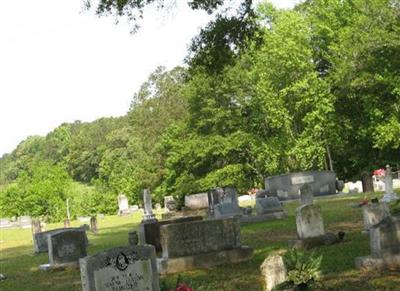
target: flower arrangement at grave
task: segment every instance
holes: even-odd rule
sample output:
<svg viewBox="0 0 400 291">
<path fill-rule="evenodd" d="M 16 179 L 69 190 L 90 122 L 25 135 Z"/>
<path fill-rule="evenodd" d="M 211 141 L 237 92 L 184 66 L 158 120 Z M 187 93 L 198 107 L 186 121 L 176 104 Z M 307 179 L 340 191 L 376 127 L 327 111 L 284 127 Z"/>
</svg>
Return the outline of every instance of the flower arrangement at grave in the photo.
<svg viewBox="0 0 400 291">
<path fill-rule="evenodd" d="M 374 170 L 373 172 L 373 176 L 375 176 L 377 180 L 383 181 L 385 176 L 385 169 L 381 168 L 381 169 Z"/>
</svg>

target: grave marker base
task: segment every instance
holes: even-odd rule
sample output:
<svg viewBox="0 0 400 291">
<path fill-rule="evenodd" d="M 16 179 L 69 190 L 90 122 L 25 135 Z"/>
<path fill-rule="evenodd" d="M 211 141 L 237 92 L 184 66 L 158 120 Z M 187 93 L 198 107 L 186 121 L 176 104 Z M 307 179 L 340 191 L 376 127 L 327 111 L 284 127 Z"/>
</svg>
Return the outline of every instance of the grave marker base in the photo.
<svg viewBox="0 0 400 291">
<path fill-rule="evenodd" d="M 157 267 L 158 271 L 161 275 L 177 273 L 180 272 L 193 269 L 206 268 L 222 264 L 230 263 L 234 263 L 246 261 L 251 258 L 253 253 L 253 249 L 247 246 L 243 246 L 234 249 L 212 252 L 190 256 L 181 257 L 173 258 L 157 258 Z"/>
<path fill-rule="evenodd" d="M 46 264 L 39 265 L 39 270 L 45 271 L 49 271 L 64 270 L 67 268 L 74 268 L 78 269 L 79 267 L 79 263 L 77 262 L 71 262 L 69 263 L 57 264 L 53 265 L 49 264 L 50 263 Z"/>
<path fill-rule="evenodd" d="M 325 233 L 327 234 L 321 236 L 310 238 L 303 239 L 291 240 L 288 243 L 290 248 L 301 249 L 309 249 L 320 246 L 325 245 L 330 245 L 334 244 L 338 242 L 338 238 L 332 233 Z"/>
<path fill-rule="evenodd" d="M 390 255 L 392 256 L 382 257 L 378 258 L 370 256 L 358 257 L 355 260 L 355 265 L 357 269 L 361 269 L 370 271 L 371 270 L 379 271 L 388 269 L 390 270 L 394 269 L 399 270 L 400 268 L 400 255 Z"/>
<path fill-rule="evenodd" d="M 283 219 L 287 218 L 287 213 L 283 211 L 277 211 L 279 212 L 274 212 L 265 214 L 255 215 L 244 215 L 241 217 L 240 218 L 240 222 L 241 224 L 252 223 L 269 221 L 279 219 Z"/>
</svg>

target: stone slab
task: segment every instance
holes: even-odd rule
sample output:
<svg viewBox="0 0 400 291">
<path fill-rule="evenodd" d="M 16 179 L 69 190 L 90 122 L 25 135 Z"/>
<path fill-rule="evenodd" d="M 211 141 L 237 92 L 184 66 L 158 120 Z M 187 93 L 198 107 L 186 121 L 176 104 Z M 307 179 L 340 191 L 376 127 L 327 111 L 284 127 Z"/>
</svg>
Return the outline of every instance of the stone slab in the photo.
<svg viewBox="0 0 400 291">
<path fill-rule="evenodd" d="M 61 231 L 78 230 L 78 229 L 85 230 L 81 227 L 77 228 L 62 228 L 45 231 L 36 233 L 33 235 L 34 251 L 35 253 L 39 253 L 48 252 L 48 236 Z"/>
<path fill-rule="evenodd" d="M 157 266 L 158 270 L 161 275 L 177 273 L 188 270 L 195 269 L 209 268 L 217 265 L 224 264 L 228 264 L 241 262 L 249 260 L 253 254 L 253 249 L 249 247 L 245 246 L 241 246 L 241 247 L 229 250 L 218 251 L 201 254 L 176 258 L 161 258 L 157 259 Z"/>
<path fill-rule="evenodd" d="M 276 212 L 279 212 L 283 210 L 282 206 L 278 198 L 276 197 L 267 197 L 263 198 L 257 198 L 256 200 L 255 209 L 257 214 L 259 215 Z"/>
<path fill-rule="evenodd" d="M 323 221 L 321 213 L 321 206 L 310 204 L 300 206 L 296 210 L 296 222 L 298 238 L 303 239 L 322 236 L 325 234 Z"/>
<path fill-rule="evenodd" d="M 161 235 L 162 257 L 167 258 L 181 257 L 237 248 L 240 247 L 240 226 L 238 218 L 226 218 L 224 219 L 220 219 L 206 220 L 182 223 L 178 223 L 165 225 L 160 228 Z"/>
<path fill-rule="evenodd" d="M 392 255 L 394 256 L 389 256 L 385 257 L 377 258 L 370 256 L 359 257 L 355 258 L 355 265 L 357 269 L 360 269 L 370 271 L 382 271 L 387 269 L 392 270 L 394 269 L 399 270 L 400 268 L 400 255 Z"/>
<path fill-rule="evenodd" d="M 83 291 L 107 291 L 122 290 L 126 291 L 130 290 L 139 291 L 160 291 L 159 278 L 157 270 L 155 250 L 153 246 L 146 245 L 141 246 L 121 247 L 115 248 L 101 252 L 93 256 L 88 256 L 79 260 L 80 264 L 82 288 Z"/>
<path fill-rule="evenodd" d="M 252 223 L 269 221 L 279 219 L 283 219 L 287 218 L 287 213 L 283 211 L 278 211 L 280 212 L 275 212 L 266 214 L 258 215 L 252 215 L 244 216 L 240 217 L 240 222 L 241 224 Z"/>
<path fill-rule="evenodd" d="M 189 209 L 199 209 L 208 208 L 209 203 L 208 198 L 208 194 L 206 193 L 197 193 L 199 194 L 186 195 L 185 198 L 185 207 Z"/>
<path fill-rule="evenodd" d="M 260 268 L 264 280 L 265 286 L 265 291 L 272 291 L 274 287 L 286 281 L 287 281 L 287 272 L 282 256 L 278 255 L 271 255 L 266 258 L 263 262 Z"/>
<path fill-rule="evenodd" d="M 58 265 L 68 263 L 78 262 L 80 257 L 81 258 L 87 255 L 87 241 L 86 232 L 82 229 L 70 229 L 67 231 L 59 231 L 52 234 L 48 236 L 48 249 L 49 261 L 50 265 Z"/>
</svg>

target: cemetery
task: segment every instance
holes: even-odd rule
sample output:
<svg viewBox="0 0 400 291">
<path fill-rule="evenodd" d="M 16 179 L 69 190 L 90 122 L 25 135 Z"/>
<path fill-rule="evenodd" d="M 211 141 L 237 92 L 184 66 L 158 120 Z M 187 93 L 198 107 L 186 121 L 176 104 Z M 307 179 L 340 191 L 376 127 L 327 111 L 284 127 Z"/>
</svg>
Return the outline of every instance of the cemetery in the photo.
<svg viewBox="0 0 400 291">
<path fill-rule="evenodd" d="M 400 0 L 89 0 L 49 1 L 4 1 L 0 14 L 3 53 L 0 54 L 1 95 L 0 192 L 0 291 L 307 291 L 400 290 Z"/>
<path fill-rule="evenodd" d="M 2 272 L 7 278 L 0 283 L 4 290 L 17 286 L 16 290 L 40 290 L 50 286 L 55 290 L 113 290 L 118 286 L 124 290 L 170 290 L 178 280 L 196 290 L 270 290 L 288 280 L 288 271 L 284 261 L 284 253 L 297 248 L 303 254 L 315 255 L 315 251 L 321 258 L 322 284 L 315 290 L 358 290 L 363 288 L 390 289 L 400 283 L 400 276 L 396 275 L 400 267 L 400 218 L 396 216 L 397 202 L 390 204 L 378 201 L 388 193 L 343 194 L 320 197 L 313 196 L 310 184 L 306 183 L 301 186 L 299 198 L 279 205 L 278 211 L 284 211 L 285 216 L 279 219 L 242 223 L 239 203 L 225 213 L 223 209 L 215 218 L 215 209 L 222 204 L 236 203 L 236 189 L 228 187 L 213 189 L 207 194 L 210 200 L 208 216 L 190 216 L 162 219 L 165 209 L 153 210 L 150 190 L 143 191 L 144 209 L 129 214 L 102 217 L 96 224 L 96 232 L 90 231 L 91 227 L 79 226 L 80 220 L 71 221 L 71 227 L 61 229 L 59 224 L 50 224 L 45 231 L 35 232 L 25 227 L 3 229 L 1 238 Z M 255 213 L 263 215 L 263 208 L 257 200 L 271 198 L 260 192 L 253 205 Z M 344 238 L 336 234 L 345 233 Z"/>
</svg>

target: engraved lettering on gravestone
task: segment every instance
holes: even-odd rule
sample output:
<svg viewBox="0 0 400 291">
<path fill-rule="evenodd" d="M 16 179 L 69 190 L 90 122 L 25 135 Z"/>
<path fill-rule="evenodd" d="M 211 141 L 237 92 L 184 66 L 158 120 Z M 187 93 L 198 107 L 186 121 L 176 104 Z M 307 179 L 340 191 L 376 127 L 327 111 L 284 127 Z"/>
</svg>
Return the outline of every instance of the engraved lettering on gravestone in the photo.
<svg viewBox="0 0 400 291">
<path fill-rule="evenodd" d="M 291 179 L 291 183 L 294 185 L 302 184 L 306 183 L 310 183 L 314 182 L 314 177 L 312 176 L 300 176 L 298 177 L 292 177 Z"/>
<path fill-rule="evenodd" d="M 58 256 L 62 257 L 66 256 L 70 256 L 74 254 L 76 249 L 75 245 L 71 244 L 64 244 L 56 251 L 58 252 Z"/>
<path fill-rule="evenodd" d="M 112 258 L 110 257 L 106 258 L 106 266 L 103 268 L 94 272 L 96 290 L 141 290 L 148 291 L 152 290 L 152 282 L 150 278 L 145 278 L 146 274 L 151 274 L 152 270 L 150 260 L 138 260 L 137 255 L 127 255 L 121 252 L 116 257 Z"/>
</svg>

